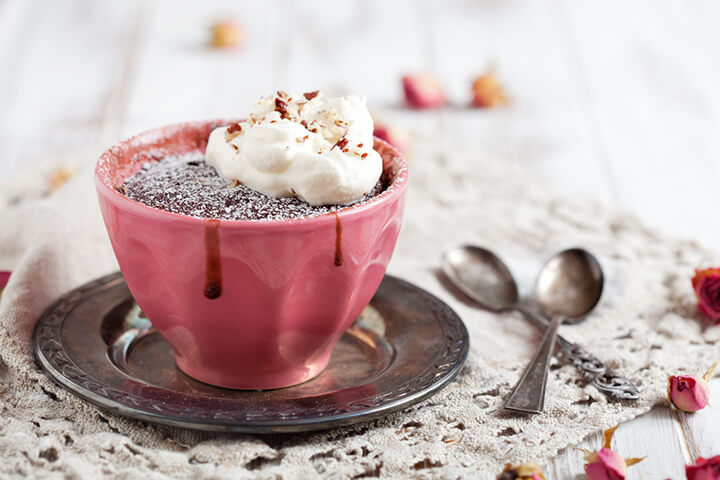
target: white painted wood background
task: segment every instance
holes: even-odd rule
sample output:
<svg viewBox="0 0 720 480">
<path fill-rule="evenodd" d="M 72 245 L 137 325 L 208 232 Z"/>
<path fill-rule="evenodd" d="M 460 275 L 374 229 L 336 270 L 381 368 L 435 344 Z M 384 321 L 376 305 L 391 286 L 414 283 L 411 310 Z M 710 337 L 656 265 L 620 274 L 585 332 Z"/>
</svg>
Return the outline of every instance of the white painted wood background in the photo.
<svg viewBox="0 0 720 480">
<path fill-rule="evenodd" d="M 8 178 L 33 162 L 67 158 L 78 150 L 95 154 L 123 136 L 166 123 L 240 114 L 259 96 L 277 89 L 352 91 L 366 95 L 373 111 L 398 124 L 455 130 L 478 137 L 500 161 L 515 162 L 569 193 L 591 194 L 615 206 L 634 211 L 643 221 L 669 234 L 693 238 L 720 249 L 720 224 L 716 210 L 720 175 L 720 4 L 712 1 L 606 1 L 602 2 L 493 0 L 401 1 L 182 1 L 0 0 L 0 177 Z M 648 455 L 647 460 L 629 470 L 629 479 L 684 478 L 684 464 L 700 456 L 720 455 L 720 407 L 689 416 L 662 408 L 622 426 L 616 436 L 616 449 L 629 456 Z M 454 108 L 431 112 L 408 112 L 399 107 L 401 74 L 421 70 L 435 71 L 444 81 L 454 102 L 467 103 L 470 79 L 493 62 L 513 102 L 510 108 L 494 111 L 472 111 Z M 208 26 L 214 19 L 239 18 L 246 27 L 247 44 L 237 51 L 214 51 L 207 48 Z M 582 472 L 582 455 L 569 449 L 545 468 L 549 479 L 573 478 Z M 600 436 L 589 437 L 582 447 L 598 449 Z M 713 394 L 720 399 L 720 383 L 715 381 Z"/>
</svg>

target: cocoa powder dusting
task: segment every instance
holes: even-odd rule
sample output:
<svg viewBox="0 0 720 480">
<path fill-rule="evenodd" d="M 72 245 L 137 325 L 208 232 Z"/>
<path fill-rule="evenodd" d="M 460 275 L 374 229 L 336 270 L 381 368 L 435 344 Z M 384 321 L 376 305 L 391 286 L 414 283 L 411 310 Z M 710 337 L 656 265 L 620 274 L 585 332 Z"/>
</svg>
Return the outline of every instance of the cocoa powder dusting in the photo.
<svg viewBox="0 0 720 480">
<path fill-rule="evenodd" d="M 236 181 L 228 181 L 218 175 L 213 167 L 205 163 L 203 155 L 198 153 L 179 157 L 168 157 L 158 161 L 148 162 L 137 173 L 126 180 L 124 184 L 116 188 L 118 192 L 134 200 L 149 206 L 167 211 L 196 217 L 229 220 L 279 220 L 326 214 L 347 207 L 346 205 L 331 205 L 313 206 L 296 197 L 270 197 Z M 386 179 L 381 179 L 369 194 L 355 203 L 361 203 L 381 193 L 385 189 Z"/>
</svg>

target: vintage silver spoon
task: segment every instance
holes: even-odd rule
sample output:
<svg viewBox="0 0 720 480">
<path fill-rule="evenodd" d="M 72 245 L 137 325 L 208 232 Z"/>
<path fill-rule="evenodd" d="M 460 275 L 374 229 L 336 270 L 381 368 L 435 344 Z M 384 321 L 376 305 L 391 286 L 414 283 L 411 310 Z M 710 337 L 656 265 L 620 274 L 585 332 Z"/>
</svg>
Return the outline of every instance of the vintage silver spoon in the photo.
<svg viewBox="0 0 720 480">
<path fill-rule="evenodd" d="M 458 289 L 485 309 L 495 312 L 519 311 L 539 330 L 544 331 L 550 326 L 544 318 L 520 303 L 516 282 L 508 268 L 494 253 L 481 247 L 464 245 L 452 248 L 445 252 L 443 260 L 443 271 L 449 279 Z M 569 342 L 561 336 L 557 336 L 557 344 L 562 355 L 575 365 L 578 370 L 599 390 L 611 398 L 623 400 L 638 400 L 640 391 L 628 380 L 616 375 L 597 358 L 580 347 Z"/>
<path fill-rule="evenodd" d="M 604 277 L 600 264 L 593 255 L 582 249 L 574 248 L 559 252 L 546 262 L 540 272 L 535 285 L 535 299 L 545 316 L 552 319 L 534 356 L 503 406 L 504 409 L 524 413 L 539 413 L 543 411 L 545 393 L 551 357 L 555 350 L 555 343 L 559 326 L 564 323 L 572 324 L 581 322 L 600 300 L 604 283 Z"/>
</svg>

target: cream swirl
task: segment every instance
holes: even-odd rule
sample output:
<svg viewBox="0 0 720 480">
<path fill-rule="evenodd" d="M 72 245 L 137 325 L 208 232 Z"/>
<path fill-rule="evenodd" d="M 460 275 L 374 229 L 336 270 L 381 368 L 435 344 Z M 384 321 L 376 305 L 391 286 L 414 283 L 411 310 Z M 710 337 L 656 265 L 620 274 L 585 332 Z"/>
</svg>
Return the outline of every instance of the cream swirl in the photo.
<svg viewBox="0 0 720 480">
<path fill-rule="evenodd" d="M 247 120 L 228 126 L 215 129 L 209 137 L 206 153 L 206 162 L 211 165 L 227 180 L 239 182 L 270 196 L 279 197 L 297 196 L 312 205 L 349 204 L 361 199 L 377 184 L 382 172 L 382 158 L 373 148 L 373 122 L 364 99 L 353 95 L 329 99 L 316 91 L 294 96 L 281 91 L 277 95 L 261 98 L 255 105 Z"/>
</svg>

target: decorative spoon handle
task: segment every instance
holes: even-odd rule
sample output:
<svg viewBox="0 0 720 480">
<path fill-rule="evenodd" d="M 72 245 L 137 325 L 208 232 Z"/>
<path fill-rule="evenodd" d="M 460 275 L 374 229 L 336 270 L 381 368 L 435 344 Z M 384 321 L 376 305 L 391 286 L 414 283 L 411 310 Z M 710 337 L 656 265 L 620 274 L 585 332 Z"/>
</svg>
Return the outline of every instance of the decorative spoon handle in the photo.
<svg viewBox="0 0 720 480">
<path fill-rule="evenodd" d="M 558 334 L 556 344 L 561 355 L 573 364 L 583 375 L 585 379 L 589 381 L 600 391 L 609 397 L 616 400 L 636 400 L 640 398 L 640 393 L 636 386 L 629 380 L 623 377 L 619 376 L 596 357 L 578 345 L 572 343 Z M 524 314 L 533 325 L 543 332 L 549 328 L 549 322 L 534 312 L 523 307 L 516 310 Z"/>
<path fill-rule="evenodd" d="M 564 342 L 559 342 L 559 350 L 563 356 L 568 360 L 600 391 L 612 398 L 620 400 L 635 400 L 639 399 L 640 393 L 636 386 L 629 380 L 618 375 L 596 357 L 579 346 L 566 341 Z"/>
</svg>

